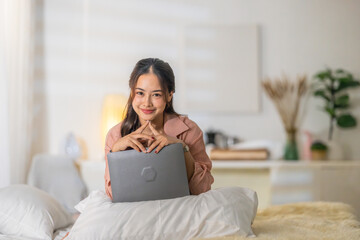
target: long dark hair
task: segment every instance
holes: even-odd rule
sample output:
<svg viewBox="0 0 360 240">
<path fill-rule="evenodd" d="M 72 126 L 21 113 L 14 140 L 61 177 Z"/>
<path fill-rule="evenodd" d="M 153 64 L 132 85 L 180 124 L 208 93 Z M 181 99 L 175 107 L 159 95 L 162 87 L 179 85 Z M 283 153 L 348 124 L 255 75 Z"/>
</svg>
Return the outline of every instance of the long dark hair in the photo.
<svg viewBox="0 0 360 240">
<path fill-rule="evenodd" d="M 172 69 L 168 63 L 161 60 L 157 58 L 147 58 L 141 60 L 137 62 L 130 76 L 129 85 L 131 92 L 128 100 L 126 109 L 127 109 L 126 115 L 123 121 L 121 129 L 121 136 L 124 136 L 136 130 L 140 125 L 139 117 L 133 108 L 132 103 L 134 97 L 135 91 L 135 87 L 139 77 L 144 74 L 151 72 L 157 76 L 160 82 L 162 89 L 165 93 L 165 100 L 171 92 L 175 93 L 175 77 Z M 170 102 L 167 102 L 164 113 L 179 115 L 175 111 L 173 107 L 173 98 L 171 98 Z"/>
</svg>

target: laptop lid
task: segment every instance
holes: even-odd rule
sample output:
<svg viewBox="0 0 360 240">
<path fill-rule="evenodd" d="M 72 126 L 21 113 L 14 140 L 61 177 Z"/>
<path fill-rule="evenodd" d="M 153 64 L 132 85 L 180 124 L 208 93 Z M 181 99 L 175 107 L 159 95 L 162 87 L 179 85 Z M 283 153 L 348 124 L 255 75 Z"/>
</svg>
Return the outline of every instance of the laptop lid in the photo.
<svg viewBox="0 0 360 240">
<path fill-rule="evenodd" d="M 159 153 L 155 154 L 155 149 L 150 153 L 137 152 L 136 150 L 130 150 L 111 153 L 107 154 L 113 199 L 113 202 L 128 202 L 167 199 L 186 196 L 189 195 L 189 191 L 186 168 L 183 148 L 181 143 L 176 143 L 164 147 Z"/>
</svg>

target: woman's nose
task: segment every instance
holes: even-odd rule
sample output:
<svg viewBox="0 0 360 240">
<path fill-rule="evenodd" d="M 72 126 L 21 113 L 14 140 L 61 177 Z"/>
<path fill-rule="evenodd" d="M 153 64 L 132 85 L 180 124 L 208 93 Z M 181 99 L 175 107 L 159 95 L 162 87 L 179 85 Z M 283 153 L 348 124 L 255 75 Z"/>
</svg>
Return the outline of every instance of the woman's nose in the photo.
<svg viewBox="0 0 360 240">
<path fill-rule="evenodd" d="M 145 106 L 152 106 L 151 97 L 152 96 L 148 96 L 144 98 L 144 102 Z"/>
</svg>

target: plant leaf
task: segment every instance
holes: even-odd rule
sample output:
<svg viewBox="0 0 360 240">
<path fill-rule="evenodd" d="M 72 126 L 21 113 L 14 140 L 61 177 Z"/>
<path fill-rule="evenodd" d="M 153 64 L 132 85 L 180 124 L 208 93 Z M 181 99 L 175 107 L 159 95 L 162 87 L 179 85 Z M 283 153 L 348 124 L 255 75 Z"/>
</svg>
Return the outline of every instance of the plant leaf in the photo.
<svg viewBox="0 0 360 240">
<path fill-rule="evenodd" d="M 325 111 L 329 113 L 331 117 L 336 117 L 335 113 L 335 109 L 333 108 L 327 107 L 323 108 L 325 109 Z"/>
<path fill-rule="evenodd" d="M 347 94 L 345 94 L 341 96 L 337 98 L 336 97 L 335 104 L 335 108 L 345 108 L 349 107 L 349 95 Z"/>
<path fill-rule="evenodd" d="M 345 81 L 341 81 L 338 87 L 335 91 L 336 92 L 338 92 L 344 89 L 348 88 L 352 88 L 360 86 L 360 82 L 355 80 L 354 81 L 350 81 L 346 82 Z"/>
<path fill-rule="evenodd" d="M 347 83 L 353 81 L 351 78 L 345 77 L 340 77 L 342 78 L 338 78 L 339 83 L 340 82 Z"/>
<path fill-rule="evenodd" d="M 344 128 L 348 128 L 355 127 L 357 124 L 357 122 L 355 118 L 350 114 L 344 114 L 342 115 L 341 115 L 337 118 L 337 122 L 338 126 Z"/>
<path fill-rule="evenodd" d="M 319 80 L 322 81 L 326 80 L 327 79 L 331 79 L 332 75 L 331 77 L 331 72 L 328 68 L 327 70 L 319 72 L 318 73 L 314 75 L 314 78 Z"/>
<path fill-rule="evenodd" d="M 345 70 L 341 69 L 339 69 L 335 71 L 335 74 L 337 78 L 346 78 L 352 80 L 353 80 L 353 75 L 349 72 Z"/>
<path fill-rule="evenodd" d="M 349 104 L 345 104 L 341 105 L 336 104 L 335 103 L 334 108 L 339 109 L 346 109 L 350 107 L 350 105 Z"/>
<path fill-rule="evenodd" d="M 318 90 L 314 92 L 314 96 L 318 96 L 323 98 L 324 99 L 328 101 L 330 101 L 330 98 L 325 94 L 325 90 Z"/>
<path fill-rule="evenodd" d="M 346 72 L 342 69 L 338 69 L 335 71 L 338 75 L 339 73 L 343 73 Z"/>
</svg>

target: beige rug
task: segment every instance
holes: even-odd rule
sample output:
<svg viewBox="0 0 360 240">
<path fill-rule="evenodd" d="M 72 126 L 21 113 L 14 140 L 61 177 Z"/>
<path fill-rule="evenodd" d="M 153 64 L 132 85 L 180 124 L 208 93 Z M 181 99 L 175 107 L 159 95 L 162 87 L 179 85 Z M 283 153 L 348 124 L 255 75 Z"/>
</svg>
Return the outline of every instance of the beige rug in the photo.
<svg viewBox="0 0 360 240">
<path fill-rule="evenodd" d="M 354 211 L 349 205 L 341 203 L 319 202 L 311 202 L 307 203 L 301 203 L 273 206 L 259 212 L 256 217 L 253 226 L 254 233 L 258 236 L 254 239 L 263 240 L 330 240 L 360 240 L 360 223 L 352 212 Z M 210 239 L 232 240 L 251 239 L 242 237 L 233 237 L 212 238 Z"/>
</svg>

